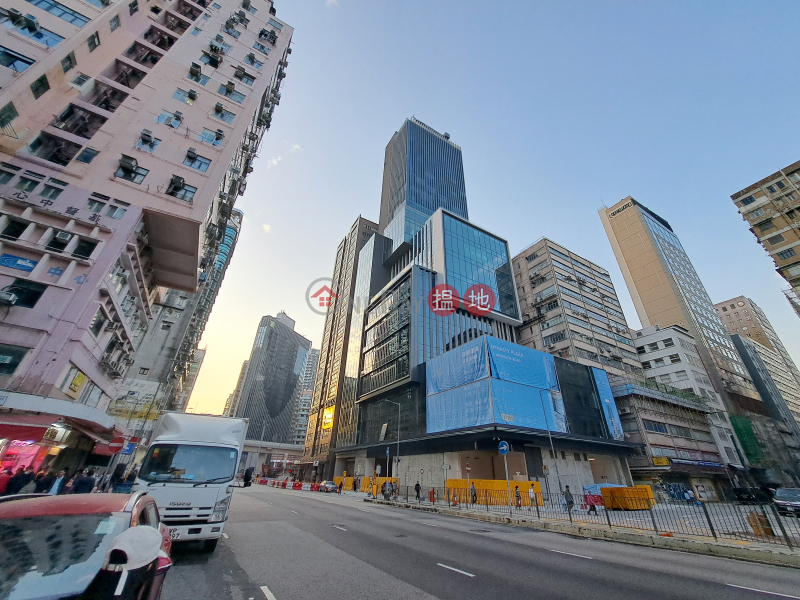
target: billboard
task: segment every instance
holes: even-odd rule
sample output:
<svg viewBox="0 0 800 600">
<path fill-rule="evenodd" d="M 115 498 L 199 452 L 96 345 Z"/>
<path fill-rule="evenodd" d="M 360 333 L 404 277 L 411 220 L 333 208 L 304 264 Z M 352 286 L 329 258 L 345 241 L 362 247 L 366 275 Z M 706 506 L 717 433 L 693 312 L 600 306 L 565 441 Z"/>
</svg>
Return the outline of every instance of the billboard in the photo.
<svg viewBox="0 0 800 600">
<path fill-rule="evenodd" d="M 487 337 L 489 360 L 493 378 L 522 384 L 546 390 L 559 390 L 558 381 L 556 375 L 554 358 L 550 354 L 528 348 L 492 337 Z"/>
<path fill-rule="evenodd" d="M 603 370 L 595 367 L 591 367 L 594 380 L 610 435 L 613 439 L 623 441 L 625 438 L 620 419 L 612 392 L 607 373 Z"/>
<path fill-rule="evenodd" d="M 556 417 L 556 404 L 560 399 L 560 394 L 554 399 L 553 392 L 509 381 L 491 379 L 491 398 L 494 416 L 494 422 L 535 429 L 566 432 L 565 419 Z M 563 414 L 563 405 L 561 410 Z"/>
<path fill-rule="evenodd" d="M 489 424 L 494 421 L 488 377 L 462 386 L 427 396 L 426 405 L 427 433 L 434 433 Z"/>
<path fill-rule="evenodd" d="M 426 390 L 428 395 L 435 394 L 477 381 L 488 376 L 486 357 L 486 338 L 482 336 L 430 360 L 426 364 Z"/>
</svg>

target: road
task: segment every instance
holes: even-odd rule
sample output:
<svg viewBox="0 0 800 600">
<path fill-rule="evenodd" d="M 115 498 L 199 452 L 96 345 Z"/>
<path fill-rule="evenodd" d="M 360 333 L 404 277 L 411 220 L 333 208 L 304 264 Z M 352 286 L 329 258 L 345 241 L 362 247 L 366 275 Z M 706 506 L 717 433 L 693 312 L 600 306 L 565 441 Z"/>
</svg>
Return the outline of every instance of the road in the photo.
<svg viewBox="0 0 800 600">
<path fill-rule="evenodd" d="M 597 599 L 607 600 L 639 598 L 671 600 L 709 598 L 744 600 L 775 598 L 800 599 L 800 570 L 567 536 L 528 529 L 364 503 L 359 496 L 280 490 L 258 486 L 235 492 L 225 534 L 214 554 L 207 555 L 191 545 L 175 547 L 175 565 L 166 578 L 163 600 L 292 600 L 309 598 L 330 600 L 377 599 L 457 600 L 528 597 L 572 600 Z"/>
</svg>

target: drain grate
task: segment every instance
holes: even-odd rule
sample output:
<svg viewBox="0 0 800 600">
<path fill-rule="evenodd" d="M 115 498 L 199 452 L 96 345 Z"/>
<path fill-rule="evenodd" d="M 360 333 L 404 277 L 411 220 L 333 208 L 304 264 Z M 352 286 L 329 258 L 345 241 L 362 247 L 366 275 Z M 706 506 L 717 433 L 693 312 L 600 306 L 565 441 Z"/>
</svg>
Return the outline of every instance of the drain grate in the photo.
<svg viewBox="0 0 800 600">
<path fill-rule="evenodd" d="M 404 538 L 408 537 L 407 535 L 403 534 L 399 534 L 394 536 L 394 537 L 399 538 Z"/>
</svg>

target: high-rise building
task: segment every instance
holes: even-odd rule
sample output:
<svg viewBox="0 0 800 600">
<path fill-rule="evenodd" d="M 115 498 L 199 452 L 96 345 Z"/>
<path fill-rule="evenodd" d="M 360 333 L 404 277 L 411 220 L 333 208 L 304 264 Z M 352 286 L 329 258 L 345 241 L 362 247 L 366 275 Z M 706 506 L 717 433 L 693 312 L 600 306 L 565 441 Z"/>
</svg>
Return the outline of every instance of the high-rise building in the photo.
<svg viewBox="0 0 800 600">
<path fill-rule="evenodd" d="M 236 415 L 249 364 L 249 360 L 245 360 L 242 365 L 235 390 L 229 396 L 222 413 L 225 416 L 234 416 Z"/>
<path fill-rule="evenodd" d="M 605 369 L 610 373 L 621 375 L 632 373 L 642 376 L 642 370 L 628 326 L 608 271 L 546 238 L 542 238 L 513 258 L 514 272 L 522 315 L 522 324 L 517 330 L 518 343 L 587 365 Z"/>
<path fill-rule="evenodd" d="M 796 291 L 792 288 L 787 288 L 789 289 L 783 290 L 783 292 L 796 314 L 800 317 L 800 300 Z"/>
<path fill-rule="evenodd" d="M 292 421 L 300 394 L 304 363 L 311 347 L 311 342 L 293 330 L 296 323 L 281 311 L 276 317 L 266 316 L 261 319 L 250 356 L 236 416 L 249 419 L 248 433 L 249 439 L 286 444 L 292 443 L 294 436 Z"/>
<path fill-rule="evenodd" d="M 293 439 L 288 443 L 303 445 L 305 441 L 314 386 L 314 382 L 318 365 L 320 353 L 319 349 L 311 349 L 308 354 L 304 363 L 300 383 L 297 388 L 299 396 L 292 420 Z"/>
<path fill-rule="evenodd" d="M 187 411 L 191 398 L 192 393 L 206 354 L 206 348 L 200 349 L 199 348 L 194 350 L 192 358 L 189 362 L 187 369 L 187 374 L 181 391 L 176 398 L 176 409 L 183 412 Z"/>
<path fill-rule="evenodd" d="M 242 10 L 226 11 L 220 4 L 157 0 L 149 3 L 66 0 L 41 2 L 11 1 L 0 10 L 0 238 L 0 301 L 6 314 L 0 327 L 1 352 L 4 356 L 0 385 L 10 391 L 3 406 L 26 423 L 32 413 L 70 428 L 77 414 L 83 415 L 80 427 L 99 438 L 132 434 L 105 412 L 129 372 L 145 330 L 152 326 L 153 308 L 172 290 L 195 294 L 207 271 L 203 257 L 212 265 L 235 199 L 244 191 L 256 152 L 279 100 L 293 28 L 277 20 L 271 0 L 251 0 Z M 47 428 L 36 427 L 26 439 L 42 439 Z M 70 466 L 78 466 L 82 459 L 71 451 Z"/>
<path fill-rule="evenodd" d="M 777 271 L 792 287 L 796 294 L 800 288 L 800 162 L 796 162 L 732 195 L 731 198 L 758 241 L 773 260 Z"/>
<path fill-rule="evenodd" d="M 600 216 L 631 295 L 640 320 L 644 328 L 656 325 L 663 329 L 676 324 L 690 332 L 695 341 L 703 364 L 721 398 L 721 405 L 710 401 L 709 405 L 731 422 L 740 444 L 752 419 L 761 419 L 765 413 L 764 404 L 743 362 L 719 317 L 689 258 L 669 223 L 630 196 L 611 207 L 600 209 Z M 750 467 L 763 469 L 757 473 L 763 482 L 780 482 L 781 471 L 772 467 L 780 462 L 781 457 L 773 456 L 776 462 L 763 461 L 758 463 L 750 462 Z"/>
<path fill-rule="evenodd" d="M 326 464 L 333 465 L 332 449 L 336 447 L 341 400 L 345 377 L 345 371 L 354 299 L 355 282 L 360 250 L 377 230 L 378 224 L 359 216 L 337 249 L 332 279 L 328 290 L 324 281 L 319 282 L 319 289 L 313 292 L 320 304 L 317 308 L 325 311 L 325 322 L 316 379 L 314 385 L 305 440 L 303 464 L 312 466 L 312 476 L 323 472 Z"/>
</svg>

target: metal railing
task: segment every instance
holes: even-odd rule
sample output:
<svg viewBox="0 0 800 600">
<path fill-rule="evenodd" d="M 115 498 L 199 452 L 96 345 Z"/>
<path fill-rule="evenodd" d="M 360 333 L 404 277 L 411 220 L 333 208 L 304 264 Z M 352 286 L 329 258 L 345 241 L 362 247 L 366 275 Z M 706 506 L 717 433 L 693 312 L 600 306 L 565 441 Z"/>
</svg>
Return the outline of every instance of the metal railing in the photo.
<svg viewBox="0 0 800 600">
<path fill-rule="evenodd" d="M 418 494 L 413 486 L 401 486 L 391 497 L 392 501 L 411 503 L 432 507 L 437 506 L 470 512 L 485 512 L 543 521 L 559 521 L 643 533 L 652 533 L 668 537 L 677 535 L 749 542 L 759 542 L 785 546 L 797 552 L 800 547 L 800 515 L 791 516 L 781 515 L 774 504 L 761 502 L 715 502 L 656 500 L 639 495 L 614 495 L 613 506 L 605 507 L 602 496 L 556 493 L 536 493 L 532 497 L 528 490 L 520 491 L 519 496 L 511 489 L 511 502 L 507 490 L 471 490 L 462 488 L 422 487 Z M 386 499 L 379 490 L 378 499 Z"/>
</svg>

